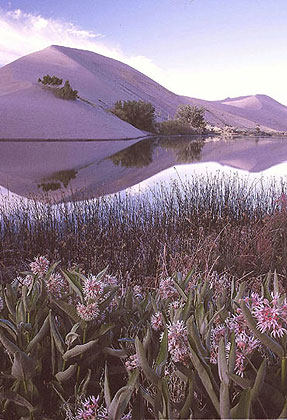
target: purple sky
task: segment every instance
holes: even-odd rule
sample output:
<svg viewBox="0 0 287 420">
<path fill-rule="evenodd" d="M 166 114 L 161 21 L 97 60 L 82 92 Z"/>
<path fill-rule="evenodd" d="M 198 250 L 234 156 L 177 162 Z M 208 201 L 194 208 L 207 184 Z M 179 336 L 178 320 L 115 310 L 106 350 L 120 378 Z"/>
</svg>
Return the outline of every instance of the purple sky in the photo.
<svg viewBox="0 0 287 420">
<path fill-rule="evenodd" d="M 280 102 L 287 105 L 287 56 L 286 52 L 287 40 L 287 0 L 281 0 L 97 0 L 48 0 L 0 0 L 0 66 L 21 56 L 53 44 L 89 49 L 118 59 L 127 63 L 143 72 L 176 93 L 212 100 L 230 97 L 260 93 L 269 95 Z"/>
</svg>

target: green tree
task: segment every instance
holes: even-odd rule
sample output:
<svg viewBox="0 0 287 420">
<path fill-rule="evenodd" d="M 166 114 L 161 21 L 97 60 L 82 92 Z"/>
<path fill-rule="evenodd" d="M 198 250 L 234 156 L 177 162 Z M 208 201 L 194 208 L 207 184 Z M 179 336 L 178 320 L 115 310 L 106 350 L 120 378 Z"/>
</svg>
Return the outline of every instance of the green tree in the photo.
<svg viewBox="0 0 287 420">
<path fill-rule="evenodd" d="M 197 129 L 204 130 L 205 130 L 206 126 L 205 116 L 205 112 L 204 108 L 190 105 L 189 104 L 187 105 L 180 105 L 177 110 L 175 117 L 175 119 L 188 124 L 192 127 Z"/>
<path fill-rule="evenodd" d="M 149 103 L 142 101 L 117 101 L 111 111 L 113 114 L 125 121 L 139 129 L 146 131 L 154 131 L 155 127 L 155 109 L 153 105 Z"/>
<path fill-rule="evenodd" d="M 78 92 L 77 90 L 73 90 L 68 80 L 67 80 L 62 88 L 55 89 L 53 92 L 54 93 L 56 97 L 63 99 L 70 100 L 74 100 L 77 98 Z"/>
</svg>

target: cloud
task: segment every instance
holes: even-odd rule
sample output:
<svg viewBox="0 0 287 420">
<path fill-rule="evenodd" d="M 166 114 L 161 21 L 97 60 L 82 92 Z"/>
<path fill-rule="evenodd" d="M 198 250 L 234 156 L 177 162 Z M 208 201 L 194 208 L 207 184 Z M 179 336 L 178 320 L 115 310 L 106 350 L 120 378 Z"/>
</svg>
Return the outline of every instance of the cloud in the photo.
<svg viewBox="0 0 287 420">
<path fill-rule="evenodd" d="M 152 78 L 160 82 L 164 76 L 164 72 L 154 63 L 148 58 L 144 56 L 126 56 L 122 51 L 119 46 L 110 45 L 105 39 L 104 35 L 91 31 L 85 30 L 69 22 L 49 18 L 49 19 L 37 14 L 27 13 L 19 9 L 6 12 L 0 8 L 0 65 L 6 64 L 22 56 L 47 47 L 50 45 L 59 45 L 76 48 L 89 50 L 121 61 L 137 69 Z"/>
</svg>

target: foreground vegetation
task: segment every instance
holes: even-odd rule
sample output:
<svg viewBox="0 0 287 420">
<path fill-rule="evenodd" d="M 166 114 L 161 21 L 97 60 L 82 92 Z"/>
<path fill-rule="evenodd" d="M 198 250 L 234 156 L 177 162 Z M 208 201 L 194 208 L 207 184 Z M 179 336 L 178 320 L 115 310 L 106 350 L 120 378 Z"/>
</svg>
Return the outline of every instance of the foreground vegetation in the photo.
<svg viewBox="0 0 287 420">
<path fill-rule="evenodd" d="M 20 204 L 7 202 L 0 205 L 0 264 L 1 282 L 10 282 L 23 267 L 37 255 L 45 255 L 52 261 L 61 260 L 67 268 L 74 262 L 87 272 L 97 270 L 108 265 L 111 271 L 120 279 L 128 277 L 135 282 L 153 284 L 158 280 L 160 273 L 165 272 L 167 276 L 177 271 L 187 272 L 193 266 L 202 271 L 208 271 L 212 268 L 220 273 L 225 271 L 238 277 L 245 276 L 249 277 L 262 275 L 276 268 L 279 275 L 285 275 L 287 266 L 287 222 L 286 201 L 284 197 L 285 183 L 279 189 L 272 182 L 269 187 L 263 184 L 250 185 L 243 179 L 218 174 L 217 176 L 197 176 L 181 186 L 181 179 L 170 187 L 160 186 L 152 192 L 136 196 L 120 194 L 113 196 L 56 206 L 48 202 L 41 203 L 35 200 Z M 42 198 L 48 200 L 48 195 Z"/>
<path fill-rule="evenodd" d="M 186 277 L 178 274 L 172 278 L 163 275 L 157 288 L 132 286 L 128 280 L 120 282 L 105 270 L 96 275 L 83 273 L 76 268 L 67 271 L 60 263 L 52 264 L 44 257 L 38 257 L 30 265 L 28 270 L 0 289 L 0 388 L 1 412 L 5 419 L 96 419 L 125 420 L 129 419 L 248 418 L 287 418 L 287 377 L 286 368 L 287 300 L 277 274 L 267 276 L 265 280 L 246 285 L 227 276 L 211 272 L 207 276 L 191 270 Z"/>
</svg>

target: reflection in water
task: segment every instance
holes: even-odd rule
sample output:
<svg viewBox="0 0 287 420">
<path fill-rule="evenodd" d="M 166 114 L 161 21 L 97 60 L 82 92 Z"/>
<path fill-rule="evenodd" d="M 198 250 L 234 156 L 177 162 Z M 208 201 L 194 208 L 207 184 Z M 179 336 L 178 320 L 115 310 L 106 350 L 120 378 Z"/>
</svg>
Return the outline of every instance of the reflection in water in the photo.
<svg viewBox="0 0 287 420">
<path fill-rule="evenodd" d="M 197 140 L 184 137 L 158 137 L 160 138 L 149 139 L 141 141 L 107 158 L 112 160 L 115 165 L 128 168 L 136 167 L 137 168 L 142 168 L 150 165 L 157 156 L 158 149 L 172 150 L 175 154 L 175 160 L 178 164 L 189 163 L 200 160 L 200 156 L 204 143 L 204 138 Z"/>
<path fill-rule="evenodd" d="M 147 139 L 113 140 L 86 142 L 50 142 L 46 141 L 36 142 L 0 142 L 0 186 L 22 197 L 36 196 L 40 200 L 44 200 L 43 195 L 49 192 L 49 196 L 58 201 L 69 200 L 81 200 L 84 194 L 87 199 L 124 190 L 157 175 L 158 181 L 169 168 L 179 165 L 184 173 L 188 173 L 194 166 L 198 166 L 198 162 L 204 163 L 217 162 L 219 169 L 223 166 L 235 168 L 248 172 L 257 173 L 287 161 L 287 143 L 286 138 L 255 138 L 245 137 L 233 139 L 222 139 L 213 137 L 201 138 L 190 136 L 157 137 Z"/>
<path fill-rule="evenodd" d="M 71 180 L 76 178 L 77 172 L 78 171 L 72 170 L 66 170 L 62 171 L 59 171 L 54 173 L 50 176 L 44 179 L 43 178 L 43 182 L 38 184 L 38 188 L 40 188 L 45 192 L 51 191 L 55 191 L 61 189 L 62 187 L 67 188 L 68 185 Z M 61 181 L 59 182 L 54 182 L 56 181 Z"/>
<path fill-rule="evenodd" d="M 107 159 L 111 159 L 114 164 L 118 166 L 129 168 L 133 167 L 138 168 L 142 168 L 151 164 L 153 160 L 153 153 L 155 145 L 155 141 L 147 139 L 139 142 L 111 156 Z"/>
</svg>

